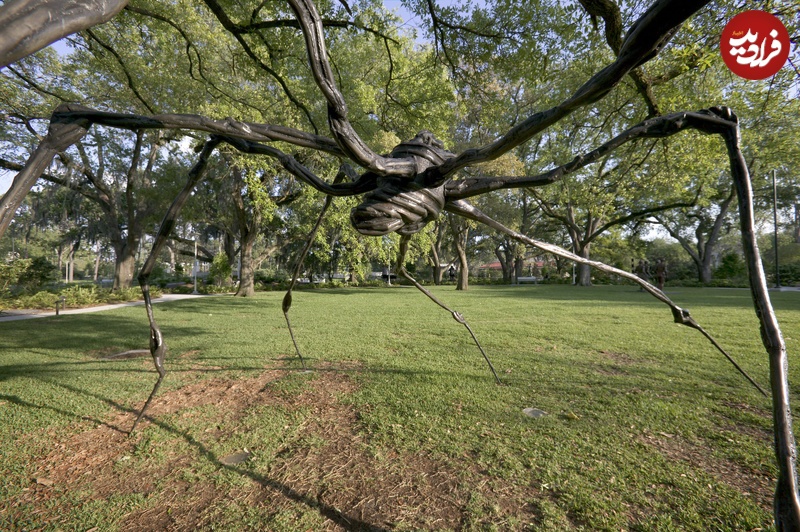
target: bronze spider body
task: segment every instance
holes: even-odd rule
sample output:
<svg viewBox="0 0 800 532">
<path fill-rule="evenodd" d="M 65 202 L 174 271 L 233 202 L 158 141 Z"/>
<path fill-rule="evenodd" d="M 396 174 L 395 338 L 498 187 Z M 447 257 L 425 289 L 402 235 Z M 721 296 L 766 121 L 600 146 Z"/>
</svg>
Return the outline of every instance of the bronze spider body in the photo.
<svg viewBox="0 0 800 532">
<path fill-rule="evenodd" d="M 210 134 L 182 190 L 165 215 L 152 250 L 139 276 L 150 324 L 150 348 L 159 377 L 133 428 L 141 420 L 164 378 L 165 340 L 153 316 L 148 281 L 158 255 L 176 222 L 177 216 L 202 175 L 214 150 L 224 142 L 243 152 L 260 154 L 277 159 L 290 174 L 327 195 L 317 228 L 333 196 L 364 195 L 361 204 L 352 210 L 351 221 L 356 229 L 365 235 L 382 235 L 397 231 L 401 236 L 398 271 L 472 332 L 461 315 L 432 296 L 404 270 L 403 259 L 410 237 L 444 210 L 485 224 L 527 245 L 630 279 L 670 307 L 674 321 L 697 329 L 722 349 L 685 310 L 674 304 L 662 291 L 632 274 L 579 256 L 556 246 L 513 231 L 475 209 L 466 199 L 502 188 L 546 186 L 636 138 L 666 137 L 691 129 L 720 136 L 725 142 L 737 195 L 742 238 L 755 310 L 760 322 L 762 340 L 769 357 L 776 458 L 779 470 L 774 510 L 778 530 L 800 531 L 800 503 L 796 465 L 796 451 L 790 410 L 786 347 L 770 300 L 757 246 L 749 173 L 740 150 L 738 120 L 731 110 L 723 107 L 658 116 L 635 125 L 599 147 L 537 176 L 506 178 L 483 177 L 455 180 L 451 178 L 457 170 L 491 160 L 521 145 L 574 111 L 602 98 L 627 75 L 635 76 L 635 69 L 658 54 L 685 20 L 702 8 L 709 0 L 655 0 L 614 48 L 617 59 L 591 76 L 576 92 L 559 104 L 531 115 L 490 144 L 454 155 L 426 132 L 398 145 L 389 155 L 379 155 L 371 150 L 348 122 L 346 105 L 327 57 L 322 21 L 312 0 L 288 0 L 305 40 L 311 72 L 327 105 L 331 138 L 282 126 L 241 122 L 233 119 L 216 120 L 194 115 L 138 115 L 103 112 L 75 105 L 61 105 L 52 115 L 48 135 L 38 146 L 0 204 L 0 236 L 4 233 L 21 201 L 58 152 L 79 141 L 93 124 L 129 129 L 189 129 Z M 9 30 L 0 35 L 0 67 L 8 64 L 65 35 L 107 20 L 125 6 L 125 0 L 79 3 L 66 13 L 58 4 L 33 0 L 20 0 L 0 5 L 0 25 Z M 364 170 L 359 177 L 344 167 L 332 181 L 325 181 L 271 143 L 278 142 L 314 149 L 353 162 Z M 282 305 L 287 321 L 291 302 L 291 286 Z M 311 236 L 295 269 L 295 280 L 314 235 Z M 588 10 L 603 7 L 594 2 L 581 2 Z"/>
</svg>

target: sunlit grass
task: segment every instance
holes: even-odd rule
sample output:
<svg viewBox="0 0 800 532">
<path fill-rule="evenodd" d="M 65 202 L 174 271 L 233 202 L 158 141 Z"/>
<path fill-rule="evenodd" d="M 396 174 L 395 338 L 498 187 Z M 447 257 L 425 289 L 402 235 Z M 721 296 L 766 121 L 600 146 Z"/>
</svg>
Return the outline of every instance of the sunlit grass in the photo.
<svg viewBox="0 0 800 532">
<path fill-rule="evenodd" d="M 412 288 L 318 290 L 296 293 L 291 314 L 299 344 L 311 367 L 326 371 L 354 364 L 359 370 L 343 371 L 358 384 L 356 392 L 343 398 L 358 414 L 358 426 L 376 457 L 391 452 L 427 455 L 462 472 L 466 483 L 479 476 L 501 486 L 521 486 L 533 493 L 527 503 L 537 517 L 535 529 L 744 530 L 770 526 L 771 513 L 713 468 L 718 464 L 774 478 L 775 470 L 770 437 L 770 406 L 698 332 L 672 324 L 670 310 L 632 287 L 525 286 L 521 287 L 477 287 L 462 293 L 447 287 L 434 288 L 436 295 L 464 314 L 491 358 L 505 385 L 498 387 L 463 327 Z M 53 440 L 142 405 L 156 378 L 149 357 L 124 360 L 104 359 L 107 355 L 147 346 L 148 328 L 143 308 L 127 308 L 105 313 L 0 323 L 0 470 L 4 479 L 0 494 L 0 528 L 26 528 L 23 520 L 8 524 L 10 502 L 31 484 L 30 462 L 49 453 Z M 271 368 L 299 368 L 280 308 L 281 293 L 262 293 L 249 300 L 220 296 L 157 305 L 155 312 L 169 346 L 168 374 L 161 394 L 206 378 L 252 378 Z M 179 455 L 202 451 L 217 458 L 243 448 L 258 447 L 260 459 L 248 464 L 254 475 L 264 475 L 270 456 L 302 435 L 298 428 L 315 416 L 311 409 L 253 408 L 244 419 L 231 419 L 211 404 L 164 416 L 143 430 L 132 458 L 116 467 L 155 468 Z M 768 364 L 747 290 L 674 289 L 668 294 L 693 314 L 762 386 L 767 387 Z M 119 495 L 105 505 L 83 504 L 92 494 L 62 494 L 62 500 L 80 508 L 62 517 L 62 529 L 97 526 L 111 530 L 125 513 L 150 506 L 171 481 L 212 482 L 234 491 L 249 481 L 247 477 L 200 459 L 161 482 L 153 496 Z M 226 523 L 290 530 L 300 523 L 313 528 L 323 521 L 316 509 L 296 502 L 294 511 L 270 514 L 245 506 L 207 508 Z M 796 353 L 800 350 L 800 293 L 775 293 L 774 301 L 789 348 L 792 382 L 798 382 Z M 464 528 L 489 526 L 497 509 L 477 489 L 464 506 Z M 276 385 L 287 398 L 302 392 L 316 374 L 293 373 Z M 226 431 L 224 439 L 196 440 L 209 428 Z M 536 420 L 521 413 L 527 407 L 544 410 L 548 415 Z"/>
</svg>

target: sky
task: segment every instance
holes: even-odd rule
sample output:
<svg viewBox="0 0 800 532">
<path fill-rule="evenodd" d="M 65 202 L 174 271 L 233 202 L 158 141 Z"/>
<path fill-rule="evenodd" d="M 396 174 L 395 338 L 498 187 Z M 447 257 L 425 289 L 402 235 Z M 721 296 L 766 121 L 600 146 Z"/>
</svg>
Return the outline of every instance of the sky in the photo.
<svg viewBox="0 0 800 532">
<path fill-rule="evenodd" d="M 420 17 L 411 14 L 402 4 L 402 0 L 384 0 L 384 4 L 391 10 L 396 12 L 405 22 L 405 25 L 413 28 L 418 29 L 421 22 Z M 11 185 L 15 172 L 0 170 L 0 194 L 5 193 Z M 444 7 L 463 4 L 463 0 L 436 0 L 436 5 Z M 68 51 L 65 40 L 61 40 L 51 45 L 60 51 Z M 479 0 L 473 4 L 484 5 L 485 0 Z"/>
<path fill-rule="evenodd" d="M 405 22 L 405 24 L 414 28 L 419 28 L 420 17 L 412 15 L 408 10 L 403 7 L 401 0 L 384 0 L 384 4 L 391 10 L 396 12 Z M 0 169 L 0 194 L 4 194 L 10 187 L 16 172 L 9 171 Z M 68 52 L 68 48 L 66 44 L 66 39 L 62 39 L 52 44 L 51 46 L 64 53 Z M 437 0 L 437 5 L 447 6 L 459 3 L 455 0 Z"/>
</svg>

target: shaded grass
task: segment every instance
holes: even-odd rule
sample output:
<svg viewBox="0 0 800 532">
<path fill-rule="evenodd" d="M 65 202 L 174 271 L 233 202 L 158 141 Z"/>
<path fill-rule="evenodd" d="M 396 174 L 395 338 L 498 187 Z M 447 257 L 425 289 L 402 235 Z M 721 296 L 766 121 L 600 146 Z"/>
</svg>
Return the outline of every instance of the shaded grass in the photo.
<svg viewBox="0 0 800 532">
<path fill-rule="evenodd" d="M 355 381 L 358 390 L 341 398 L 357 413 L 359 433 L 368 441 L 367 451 L 380 463 L 395 455 L 428 456 L 461 475 L 467 486 L 478 478 L 490 485 L 473 489 L 462 505 L 459 528 L 635 530 L 748 530 L 771 525 L 770 502 L 758 484 L 770 485 L 775 474 L 769 405 L 697 332 L 672 324 L 669 310 L 631 287 L 528 286 L 524 287 L 476 287 L 463 294 L 444 286 L 433 291 L 467 317 L 506 384 L 498 388 L 463 328 L 411 288 L 304 291 L 295 295 L 292 319 L 302 350 L 320 372 L 339 371 Z M 0 470 L 5 480 L 0 490 L 2 528 L 23 529 L 30 523 L 50 523 L 42 506 L 12 509 L 12 501 L 30 487 L 37 459 L 52 452 L 52 442 L 140 406 L 155 379 L 149 357 L 114 361 L 103 356 L 147 346 L 147 322 L 141 307 L 96 314 L 0 323 Z M 137 439 L 129 459 L 114 466 L 137 472 L 171 466 L 149 490 L 113 493 L 98 504 L 92 492 L 66 492 L 53 499 L 51 512 L 74 505 L 56 521 L 60 529 L 109 528 L 131 512 L 154 508 L 180 484 L 210 483 L 232 494 L 269 470 L 282 448 L 319 446 L 299 429 L 317 416 L 313 408 L 251 408 L 242 419 L 212 405 L 201 405 L 158 417 Z M 155 311 L 171 351 L 163 394 L 208 379 L 253 377 L 268 369 L 298 367 L 280 310 L 281 293 L 264 293 L 252 299 L 217 297 L 161 304 Z M 767 357 L 759 340 L 757 324 L 747 290 L 675 289 L 668 294 L 697 318 L 761 384 L 767 385 Z M 249 504 L 222 505 L 209 501 L 202 511 L 236 528 L 317 528 L 331 517 L 300 496 L 291 507 L 270 513 Z M 800 293 L 776 293 L 773 298 L 789 345 L 791 382 L 798 382 L 793 357 L 799 346 Z M 526 512 L 509 516 L 488 493 L 514 488 L 527 489 Z M 220 457 L 244 448 L 258 448 L 258 457 L 243 468 L 222 468 L 212 459 L 178 460 L 185 456 Z M 271 385 L 271 391 L 290 399 L 302 393 L 317 376 L 293 373 Z M 536 421 L 521 414 L 527 406 L 549 413 Z"/>
</svg>

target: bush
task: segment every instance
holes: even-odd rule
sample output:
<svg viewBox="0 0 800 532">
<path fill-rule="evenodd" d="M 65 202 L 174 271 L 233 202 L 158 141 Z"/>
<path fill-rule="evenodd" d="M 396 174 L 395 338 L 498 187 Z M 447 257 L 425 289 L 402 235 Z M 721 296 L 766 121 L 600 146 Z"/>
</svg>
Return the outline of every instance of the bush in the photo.
<svg viewBox="0 0 800 532">
<path fill-rule="evenodd" d="M 116 303 L 140 300 L 143 296 L 140 287 L 132 287 L 124 289 L 120 289 L 116 291 L 111 291 L 103 288 L 99 293 L 103 303 Z M 151 297 L 155 298 L 161 296 L 162 292 L 160 288 L 151 286 L 150 291 Z"/>
<path fill-rule="evenodd" d="M 61 291 L 59 295 L 66 298 L 65 306 L 70 307 L 82 307 L 91 306 L 100 303 L 102 300 L 99 292 L 103 289 L 98 289 L 93 286 L 89 287 L 71 286 Z"/>
<path fill-rule="evenodd" d="M 791 286 L 800 283 L 800 264 L 796 263 L 791 263 L 789 264 L 781 264 L 779 267 L 780 279 L 782 286 Z M 774 277 L 773 273 L 770 277 Z"/>
<path fill-rule="evenodd" d="M 230 284 L 232 271 L 232 267 L 227 257 L 224 253 L 219 253 L 215 255 L 209 270 L 209 277 L 214 280 L 215 284 L 218 286 L 225 286 Z"/>
<path fill-rule="evenodd" d="M 274 270 L 256 270 L 254 277 L 255 284 L 260 284 L 269 287 L 275 283 L 284 283 L 289 281 L 289 277 L 285 272 Z"/>
<path fill-rule="evenodd" d="M 198 291 L 204 294 L 216 294 L 227 293 L 232 291 L 232 287 L 230 285 L 224 286 L 210 285 L 206 285 L 206 286 L 198 288 Z"/>
<path fill-rule="evenodd" d="M 7 308 L 44 309 L 54 309 L 57 302 L 61 297 L 65 297 L 65 307 L 79 308 L 103 304 L 109 304 L 141 300 L 142 294 L 139 288 L 134 287 L 122 290 L 114 291 L 90 285 L 88 286 L 71 286 L 59 291 L 41 291 L 31 295 L 18 297 L 12 300 L 5 300 L 3 305 Z M 151 287 L 150 293 L 153 298 L 161 297 L 162 293 L 159 289 Z"/>
<path fill-rule="evenodd" d="M 20 297 L 13 301 L 10 306 L 14 308 L 49 309 L 53 309 L 60 297 L 58 294 L 50 292 L 42 291 L 33 295 Z"/>
<path fill-rule="evenodd" d="M 31 259 L 20 259 L 10 254 L 8 259 L 0 263 L 0 294 L 4 294 L 8 292 L 12 286 L 18 283 L 19 279 L 30 266 L 32 262 Z"/>
<path fill-rule="evenodd" d="M 18 280 L 19 285 L 28 291 L 32 291 L 41 287 L 49 282 L 55 280 L 57 268 L 44 257 L 36 257 L 30 260 L 30 264 L 20 276 Z"/>
<path fill-rule="evenodd" d="M 726 254 L 722 257 L 720 265 L 714 272 L 714 277 L 717 279 L 741 279 L 746 278 L 747 275 L 746 266 L 739 254 L 731 252 Z"/>
<path fill-rule="evenodd" d="M 194 285 L 190 282 L 185 282 L 175 286 L 168 287 L 169 293 L 176 294 L 191 294 L 194 290 Z M 151 293 L 153 289 L 151 286 Z"/>
</svg>

